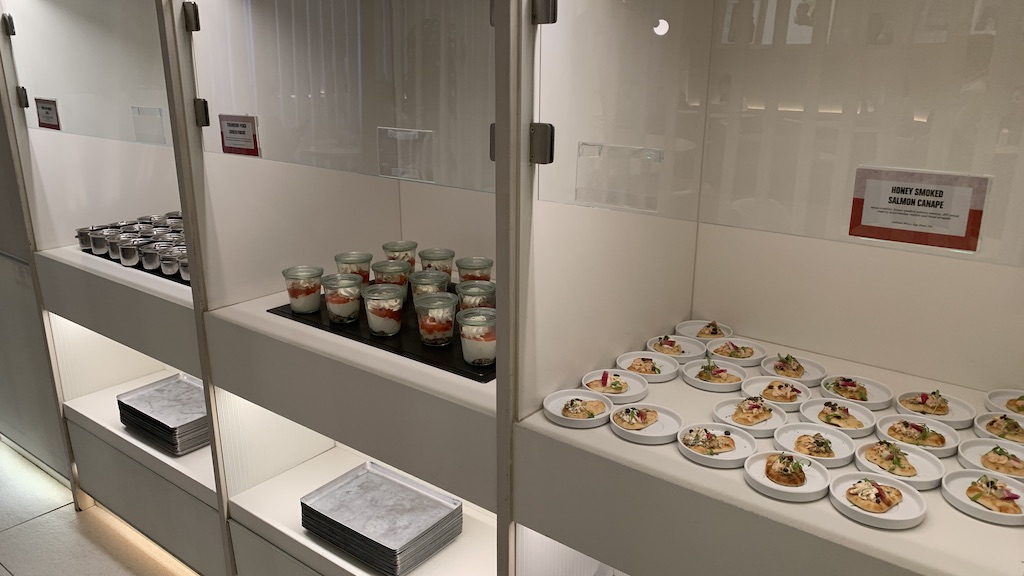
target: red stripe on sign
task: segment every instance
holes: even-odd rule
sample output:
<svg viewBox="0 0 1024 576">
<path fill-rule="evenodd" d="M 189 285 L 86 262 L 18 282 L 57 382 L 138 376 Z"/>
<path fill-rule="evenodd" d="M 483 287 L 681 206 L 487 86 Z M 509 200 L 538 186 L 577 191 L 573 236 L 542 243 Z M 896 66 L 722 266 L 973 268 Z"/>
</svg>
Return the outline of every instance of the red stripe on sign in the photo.
<svg viewBox="0 0 1024 576">
<path fill-rule="evenodd" d="M 925 232 L 909 231 L 865 225 L 861 223 L 863 214 L 864 204 L 864 198 L 854 198 L 851 215 L 849 234 L 853 236 L 936 247 L 972 251 L 976 251 L 979 242 L 983 210 L 969 210 L 965 236 L 955 236 Z"/>
</svg>

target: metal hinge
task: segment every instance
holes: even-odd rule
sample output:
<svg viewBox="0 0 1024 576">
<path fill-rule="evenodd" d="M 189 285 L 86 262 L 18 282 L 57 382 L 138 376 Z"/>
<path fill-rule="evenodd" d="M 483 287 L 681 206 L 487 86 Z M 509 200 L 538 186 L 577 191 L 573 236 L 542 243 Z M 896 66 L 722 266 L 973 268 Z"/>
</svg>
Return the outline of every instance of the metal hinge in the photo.
<svg viewBox="0 0 1024 576">
<path fill-rule="evenodd" d="M 554 143 L 555 139 L 554 128 L 553 124 L 541 123 L 531 123 L 529 132 L 530 132 L 529 160 L 531 164 L 549 164 L 553 162 Z"/>
<path fill-rule="evenodd" d="M 548 24 L 554 24 L 557 20 L 557 0 L 531 0 L 531 22 L 533 25 Z"/>
<path fill-rule="evenodd" d="M 29 108 L 29 103 L 28 94 L 26 88 L 22 86 L 16 86 L 16 93 L 17 103 L 19 107 L 24 108 Z"/>
<path fill-rule="evenodd" d="M 489 157 L 492 162 L 495 161 L 496 152 L 495 148 L 495 144 L 496 132 L 495 134 L 496 127 L 495 123 L 491 123 L 489 130 Z"/>
<path fill-rule="evenodd" d="M 195 2 L 183 2 L 183 8 L 186 30 L 190 32 L 195 32 L 200 31 L 200 22 L 198 6 Z"/>
<path fill-rule="evenodd" d="M 2 26 L 3 33 L 9 36 L 14 36 L 16 33 L 14 21 L 12 15 L 5 13 L 0 18 L 0 26 Z"/>
<path fill-rule="evenodd" d="M 194 107 L 196 119 L 196 123 L 198 127 L 206 127 L 210 126 L 210 120 L 209 109 L 207 100 L 200 98 L 196 98 L 194 101 Z"/>
</svg>

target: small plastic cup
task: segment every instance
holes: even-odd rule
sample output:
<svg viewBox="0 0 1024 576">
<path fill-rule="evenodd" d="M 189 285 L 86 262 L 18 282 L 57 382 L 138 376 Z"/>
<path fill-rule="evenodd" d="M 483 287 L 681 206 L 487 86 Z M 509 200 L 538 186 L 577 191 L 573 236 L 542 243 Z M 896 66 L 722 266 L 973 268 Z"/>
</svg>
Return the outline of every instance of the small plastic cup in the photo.
<svg viewBox="0 0 1024 576">
<path fill-rule="evenodd" d="M 365 306 L 367 321 L 371 334 L 384 337 L 396 335 L 400 330 L 402 323 L 402 310 L 406 288 L 393 284 L 374 284 L 362 289 L 361 294 Z"/>
<path fill-rule="evenodd" d="M 284 276 L 289 297 L 289 303 L 292 311 L 296 313 L 311 313 L 318 312 L 320 308 L 321 279 L 323 275 L 323 267 L 299 265 L 288 268 L 282 271 L 282 275 Z"/>
<path fill-rule="evenodd" d="M 445 292 L 417 295 L 414 300 L 418 321 L 420 336 L 423 344 L 429 346 L 442 346 L 449 345 L 453 339 L 456 310 L 458 299 L 456 295 Z"/>
<path fill-rule="evenodd" d="M 362 278 L 362 286 L 364 287 L 370 284 L 370 269 L 373 256 L 371 253 L 359 252 L 344 252 L 334 256 L 337 268 L 339 274 L 359 274 Z"/>
<path fill-rule="evenodd" d="M 421 294 L 447 292 L 450 276 L 446 273 L 440 270 L 425 270 L 414 272 L 409 274 L 408 279 L 414 297 Z"/>
<path fill-rule="evenodd" d="M 479 366 L 486 366 L 494 363 L 496 358 L 496 311 L 491 308 L 472 308 L 458 311 L 456 318 L 459 324 L 461 341 L 464 360 L 469 364 Z"/>
<path fill-rule="evenodd" d="M 391 260 L 400 260 L 409 263 L 410 267 L 414 268 L 416 263 L 416 250 L 419 243 L 409 240 L 385 242 L 382 246 L 386 259 Z"/>
<path fill-rule="evenodd" d="M 460 300 L 460 309 L 479 308 L 496 308 L 496 285 L 490 282 L 480 281 L 468 281 L 461 282 L 455 287 Z"/>
<path fill-rule="evenodd" d="M 187 253 L 178 256 L 178 265 L 180 277 L 185 281 L 190 281 L 190 270 L 189 261 Z"/>
<path fill-rule="evenodd" d="M 395 284 L 403 287 L 407 285 L 408 281 L 408 275 L 411 269 L 411 264 L 402 260 L 386 260 L 373 263 L 371 267 L 373 274 L 375 284 Z"/>
<path fill-rule="evenodd" d="M 120 231 L 115 228 L 104 228 L 99 230 L 95 230 L 89 233 L 91 252 L 95 255 L 106 255 L 109 251 L 109 242 L 114 241 L 119 237 Z"/>
<path fill-rule="evenodd" d="M 357 274 L 340 274 L 323 275 L 322 282 L 326 304 L 330 321 L 337 323 L 351 323 L 358 319 L 361 303 L 360 294 L 362 287 L 363 277 Z"/>
<path fill-rule="evenodd" d="M 119 243 L 120 259 L 122 266 L 132 267 L 138 265 L 140 261 L 141 249 L 152 242 L 148 239 L 144 238 L 134 238 L 136 239 L 122 240 Z"/>
<path fill-rule="evenodd" d="M 159 251 L 159 260 L 161 272 L 167 276 L 174 276 L 179 274 L 179 257 L 187 255 L 187 249 L 182 246 L 173 246 Z"/>
<path fill-rule="evenodd" d="M 490 281 L 494 262 L 490 258 L 476 256 L 472 257 L 461 258 L 456 261 L 456 266 L 458 267 L 460 282 L 471 281 Z"/>
<path fill-rule="evenodd" d="M 80 249 L 84 251 L 87 250 L 91 250 L 90 233 L 107 229 L 107 226 L 103 225 L 99 226 L 90 226 L 76 229 L 76 236 L 78 240 Z"/>
<path fill-rule="evenodd" d="M 126 233 L 122 232 L 117 238 L 116 240 L 108 240 L 108 256 L 113 260 L 120 262 L 122 258 L 120 250 L 121 246 L 132 240 L 140 238 L 139 233 Z"/>
<path fill-rule="evenodd" d="M 429 248 L 421 251 L 418 253 L 423 271 L 433 269 L 443 271 L 451 276 L 455 253 L 453 250 L 446 248 Z"/>
<path fill-rule="evenodd" d="M 172 242 L 161 242 L 157 241 L 142 246 L 139 250 L 140 257 L 145 270 L 155 270 L 161 268 L 160 259 L 160 252 L 165 249 L 173 247 Z"/>
</svg>

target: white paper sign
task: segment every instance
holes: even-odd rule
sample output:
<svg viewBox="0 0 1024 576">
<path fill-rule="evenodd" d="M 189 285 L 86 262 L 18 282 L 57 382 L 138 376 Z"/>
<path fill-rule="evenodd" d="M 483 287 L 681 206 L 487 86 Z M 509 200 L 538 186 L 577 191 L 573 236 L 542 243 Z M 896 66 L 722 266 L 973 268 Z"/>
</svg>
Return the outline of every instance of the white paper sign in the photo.
<svg viewBox="0 0 1024 576">
<path fill-rule="evenodd" d="M 244 116 L 220 115 L 219 119 L 223 152 L 227 153 L 254 156 L 259 156 L 259 146 L 257 134 L 257 121 L 255 116 Z"/>
<path fill-rule="evenodd" d="M 36 98 L 35 101 L 39 127 L 57 130 L 60 130 L 60 124 L 57 106 L 57 101 L 54 99 L 44 99 Z"/>
</svg>

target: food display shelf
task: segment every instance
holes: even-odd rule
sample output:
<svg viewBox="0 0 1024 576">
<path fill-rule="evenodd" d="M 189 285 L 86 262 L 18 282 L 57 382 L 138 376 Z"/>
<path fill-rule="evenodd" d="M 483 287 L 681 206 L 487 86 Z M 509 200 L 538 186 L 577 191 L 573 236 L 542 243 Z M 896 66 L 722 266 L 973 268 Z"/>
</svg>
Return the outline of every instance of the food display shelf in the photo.
<svg viewBox="0 0 1024 576">
<path fill-rule="evenodd" d="M 921 492 L 928 508 L 923 524 L 907 530 L 881 530 L 861 525 L 841 515 L 826 498 L 808 503 L 783 502 L 761 495 L 745 483 L 743 468 L 721 470 L 704 467 L 682 457 L 675 443 L 653 446 L 633 444 L 617 437 L 608 426 L 584 430 L 558 427 L 539 410 L 515 426 L 514 504 L 516 521 L 630 574 L 676 573 L 683 564 L 707 570 L 718 569 L 739 572 L 763 569 L 765 561 L 827 559 L 830 574 L 898 573 L 957 574 L 1019 574 L 1024 556 L 1024 529 L 989 524 L 965 515 L 947 503 L 938 489 Z M 984 410 L 984 392 L 837 359 L 760 341 L 771 355 L 793 353 L 822 363 L 831 374 L 858 374 L 883 382 L 895 393 L 936 390 L 966 400 L 980 413 Z M 715 393 L 698 390 L 679 379 L 651 386 L 646 402 L 666 406 L 682 415 L 684 425 L 712 421 L 713 406 L 727 398 L 741 399 L 741 393 Z M 619 518 L 629 517 L 630 547 L 607 546 L 608 531 Z M 963 469 L 955 456 L 940 460 L 947 472 Z M 758 452 L 774 450 L 771 437 L 757 440 Z M 857 470 L 853 463 L 829 471 L 832 477 Z M 875 434 L 853 441 L 858 446 L 877 441 Z M 976 437 L 972 429 L 958 430 L 963 440 Z M 874 413 L 877 417 L 897 413 L 892 407 Z M 799 421 L 796 413 L 789 413 L 789 422 Z M 820 387 L 814 387 L 813 397 L 821 397 Z M 578 382 L 565 382 L 565 388 L 579 386 Z"/>
<path fill-rule="evenodd" d="M 365 457 L 340 447 L 335 447 L 230 499 L 229 514 L 233 521 L 311 569 L 325 576 L 371 576 L 379 573 L 306 531 L 301 524 L 300 498 L 364 462 Z M 463 499 L 463 532 L 457 539 L 414 571 L 419 576 L 483 575 L 496 573 L 496 516 Z M 252 564 L 249 558 L 238 558 L 239 567 Z M 242 553 L 251 547 L 245 546 L 235 552 Z"/>
<path fill-rule="evenodd" d="M 161 361 L 193 374 L 201 374 L 191 288 L 85 253 L 75 245 L 38 252 L 35 256 L 44 308 L 49 311 Z"/>
<path fill-rule="evenodd" d="M 212 375 L 215 385 L 284 417 L 488 509 L 496 510 L 495 413 L 495 382 L 480 383 L 422 363 L 266 312 L 289 301 L 286 293 L 282 292 L 207 313 Z"/>
</svg>

